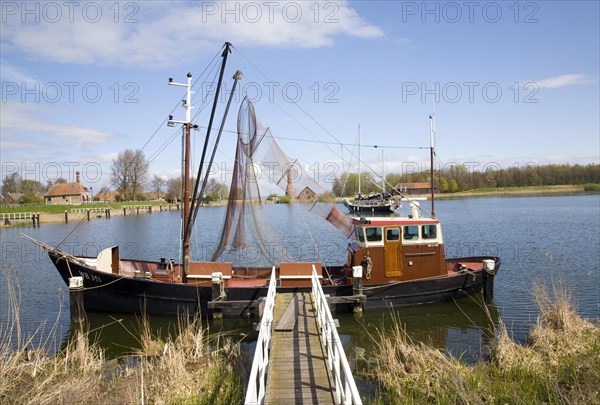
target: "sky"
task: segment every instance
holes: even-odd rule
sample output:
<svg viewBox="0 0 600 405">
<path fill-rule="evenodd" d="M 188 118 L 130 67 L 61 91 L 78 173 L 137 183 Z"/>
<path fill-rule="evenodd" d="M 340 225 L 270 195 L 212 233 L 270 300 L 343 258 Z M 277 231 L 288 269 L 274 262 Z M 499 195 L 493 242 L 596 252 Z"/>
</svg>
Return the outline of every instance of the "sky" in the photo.
<svg viewBox="0 0 600 405">
<path fill-rule="evenodd" d="M 298 159 L 307 170 L 326 183 L 344 170 L 357 170 L 359 126 L 362 164 L 377 173 L 400 173 L 426 167 L 431 113 L 435 116 L 435 143 L 438 165 L 465 164 L 473 170 L 558 163 L 582 164 L 599 163 L 600 148 L 599 103 L 600 3 L 596 1 L 451 2 L 367 1 L 164 2 L 160 1 L 35 2 L 1 1 L 0 46 L 0 156 L 2 176 L 17 172 L 24 178 L 45 182 L 61 177 L 74 182 L 74 171 L 82 171 L 82 181 L 96 190 L 110 185 L 110 162 L 124 149 L 142 149 L 150 162 L 150 173 L 165 178 L 177 177 L 181 166 L 180 128 L 168 128 L 164 121 L 169 114 L 182 121 L 186 113 L 178 106 L 185 95 L 185 89 L 166 85 L 169 77 L 182 84 L 190 71 L 194 81 L 193 115 L 201 130 L 193 133 L 193 160 L 197 165 L 204 140 L 223 43 L 234 44 L 225 69 L 224 95 L 219 99 L 217 121 L 221 118 L 236 69 L 243 73 L 216 157 L 215 179 L 226 182 L 233 165 L 237 108 L 245 94 L 253 101 L 258 118 L 272 132 L 288 155 Z"/>
</svg>

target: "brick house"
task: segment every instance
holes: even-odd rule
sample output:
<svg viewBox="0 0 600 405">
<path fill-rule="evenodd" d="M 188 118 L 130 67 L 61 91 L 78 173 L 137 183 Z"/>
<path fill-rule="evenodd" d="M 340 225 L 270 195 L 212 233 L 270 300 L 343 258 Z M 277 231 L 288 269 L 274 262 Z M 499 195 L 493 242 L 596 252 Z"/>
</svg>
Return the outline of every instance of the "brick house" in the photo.
<svg viewBox="0 0 600 405">
<path fill-rule="evenodd" d="M 77 205 L 91 202 L 91 191 L 80 183 L 80 173 L 76 171 L 76 182 L 62 183 L 57 184 L 50 188 L 50 189 L 44 196 L 44 201 L 45 205 L 60 204 Z"/>
</svg>

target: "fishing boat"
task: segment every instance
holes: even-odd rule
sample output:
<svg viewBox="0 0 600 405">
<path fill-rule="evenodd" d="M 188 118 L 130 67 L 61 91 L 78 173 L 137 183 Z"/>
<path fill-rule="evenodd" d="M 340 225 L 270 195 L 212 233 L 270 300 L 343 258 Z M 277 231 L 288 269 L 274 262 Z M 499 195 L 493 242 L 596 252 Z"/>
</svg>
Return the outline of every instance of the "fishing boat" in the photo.
<svg viewBox="0 0 600 405">
<path fill-rule="evenodd" d="M 382 149 L 382 172 L 381 176 L 382 180 L 382 192 L 378 193 L 371 193 L 368 195 L 361 195 L 361 163 L 360 152 L 361 148 L 360 133 L 360 125 L 358 131 L 358 193 L 355 198 L 351 200 L 347 198 L 343 201 L 344 206 L 352 213 L 389 213 L 393 213 L 397 207 L 397 203 L 392 199 L 392 195 L 386 192 L 385 187 L 384 164 Z"/>
<path fill-rule="evenodd" d="M 47 250 L 50 258 L 66 285 L 82 283 L 83 303 L 86 310 L 157 315 L 200 314 L 210 316 L 259 314 L 263 297 L 267 294 L 269 280 L 273 271 L 277 282 L 277 292 L 311 291 L 311 274 L 315 268 L 332 306 L 340 311 L 379 307 L 422 304 L 458 298 L 483 291 L 488 300 L 493 297 L 493 279 L 500 266 L 500 257 L 487 256 L 446 259 L 441 224 L 433 213 L 426 214 L 417 201 L 410 201 L 407 214 L 392 217 L 348 216 L 340 212 L 335 204 L 316 199 L 312 201 L 297 200 L 292 203 L 320 216 L 335 226 L 349 238 L 347 261 L 334 266 L 327 266 L 320 262 L 291 261 L 284 258 L 268 266 L 239 265 L 221 258 L 228 249 L 241 248 L 252 227 L 259 232 L 269 231 L 269 227 L 260 221 L 261 200 L 255 173 L 246 172 L 254 169 L 262 151 L 268 151 L 268 162 L 279 162 L 271 177 L 274 184 L 294 195 L 293 188 L 319 190 L 310 175 L 292 183 L 291 169 L 300 167 L 295 159 L 287 156 L 277 144 L 269 129 L 261 127 L 256 119 L 253 105 L 246 98 L 241 104 L 238 116 L 238 138 L 233 175 L 226 215 L 217 248 L 210 261 L 194 261 L 190 252 L 190 237 L 208 178 L 202 168 L 211 166 L 240 73 L 236 72 L 232 89 L 210 158 L 207 151 L 225 65 L 231 45 L 226 42 L 222 57 L 222 64 L 196 182 L 192 191 L 190 179 L 190 132 L 194 127 L 190 118 L 192 75 L 188 74 L 187 83 L 178 84 L 169 79 L 169 84 L 188 88 L 183 105 L 186 110 L 186 120 L 178 121 L 169 116 L 168 125 L 182 124 L 183 128 L 183 203 L 180 259 L 174 259 L 157 256 L 148 260 L 120 258 L 119 246 L 108 246 L 95 257 L 77 256 L 39 241 L 34 242 Z M 265 239 L 259 239 L 258 244 L 263 248 Z"/>
</svg>

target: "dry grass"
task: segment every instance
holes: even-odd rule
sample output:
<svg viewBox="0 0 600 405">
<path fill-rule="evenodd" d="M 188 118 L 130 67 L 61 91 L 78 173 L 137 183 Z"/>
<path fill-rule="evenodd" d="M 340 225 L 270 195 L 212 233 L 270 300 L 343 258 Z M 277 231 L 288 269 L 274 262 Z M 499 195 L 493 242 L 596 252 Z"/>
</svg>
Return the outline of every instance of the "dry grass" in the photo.
<svg viewBox="0 0 600 405">
<path fill-rule="evenodd" d="M 380 387 L 378 397 L 372 402 L 390 404 L 422 403 L 441 404 L 495 404 L 516 403 L 539 404 L 583 404 L 600 403 L 600 328 L 576 314 L 569 291 L 561 284 L 554 285 L 551 293 L 540 284 L 536 284 L 533 292 L 539 311 L 538 322 L 531 331 L 526 345 L 520 345 L 511 339 L 505 327 L 501 323 L 496 333 L 496 344 L 492 351 L 490 362 L 468 365 L 439 350 L 420 343 L 412 342 L 400 325 L 400 319 L 393 317 L 394 326 L 391 334 L 380 329 L 374 336 L 378 363 L 370 376 L 378 382 Z"/>
<path fill-rule="evenodd" d="M 31 350 L 33 338 L 24 339 L 21 335 L 19 314 L 18 293 L 8 280 L 10 325 L 0 332 L 0 404 L 64 405 L 79 404 L 223 404 L 241 403 L 242 390 L 233 370 L 231 357 L 238 353 L 228 341 L 218 337 L 209 339 L 207 331 L 199 318 L 182 317 L 179 321 L 177 335 L 164 340 L 153 335 L 147 321 L 143 321 L 140 336 L 141 350 L 127 362 L 106 359 L 102 349 L 94 342 L 90 343 L 88 332 L 78 331 L 56 355 L 50 354 L 41 349 Z"/>
</svg>

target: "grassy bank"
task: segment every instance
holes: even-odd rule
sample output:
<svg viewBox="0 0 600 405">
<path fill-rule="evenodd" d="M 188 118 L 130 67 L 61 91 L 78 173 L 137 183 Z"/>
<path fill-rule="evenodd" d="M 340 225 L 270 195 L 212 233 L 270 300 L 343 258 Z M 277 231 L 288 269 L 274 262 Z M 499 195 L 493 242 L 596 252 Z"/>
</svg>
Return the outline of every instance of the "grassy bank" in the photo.
<svg viewBox="0 0 600 405">
<path fill-rule="evenodd" d="M 120 209 L 124 206 L 134 206 L 138 205 L 151 206 L 168 205 L 167 201 L 128 201 L 130 202 L 114 203 L 97 203 L 81 205 L 31 205 L 9 206 L 0 206 L 0 213 L 34 212 L 56 214 L 65 212 L 65 210 L 69 212 L 73 209 L 81 209 L 104 208 Z"/>
<path fill-rule="evenodd" d="M 540 314 L 537 323 L 531 331 L 526 345 L 519 345 L 510 338 L 505 327 L 501 324 L 496 333 L 496 343 L 490 354 L 490 361 L 469 365 L 425 344 L 412 342 L 401 326 L 400 319 L 396 318 L 392 335 L 378 331 L 373 337 L 377 347 L 377 365 L 369 376 L 379 384 L 378 398 L 373 403 L 384 404 L 517 404 L 583 404 L 600 403 L 600 328 L 578 316 L 574 310 L 568 292 L 562 287 L 554 288 L 553 299 L 545 288 L 536 285 L 533 292 Z"/>
<path fill-rule="evenodd" d="M 106 359 L 100 346 L 90 343 L 86 333 L 80 332 L 56 355 L 49 355 L 41 350 L 27 350 L 25 345 L 15 350 L 5 342 L 0 346 L 0 403 L 39 404 L 130 404 L 134 403 L 155 404 L 230 404 L 241 403 L 242 393 L 238 379 L 235 375 L 229 357 L 236 353 L 230 344 L 220 345 L 221 349 L 210 352 L 207 335 L 199 321 L 186 321 L 176 338 L 160 340 L 148 332 L 140 336 L 142 347 L 133 357 L 136 361 L 120 362 Z"/>
<path fill-rule="evenodd" d="M 142 322 L 139 334 L 139 349 L 126 359 L 108 359 L 99 345 L 90 342 L 90 335 L 84 331 L 74 332 L 57 354 L 50 354 L 41 349 L 32 349 L 35 336 L 26 338 L 21 334 L 17 293 L 7 275 L 6 279 L 9 302 L 7 309 L 9 324 L 0 329 L 0 404 L 34 404 L 38 405 L 87 404 L 236 404 L 242 402 L 242 390 L 232 365 L 238 350 L 224 337 L 210 337 L 200 319 L 179 318 L 177 335 L 162 339 L 154 335 L 146 322 Z"/>
</svg>

